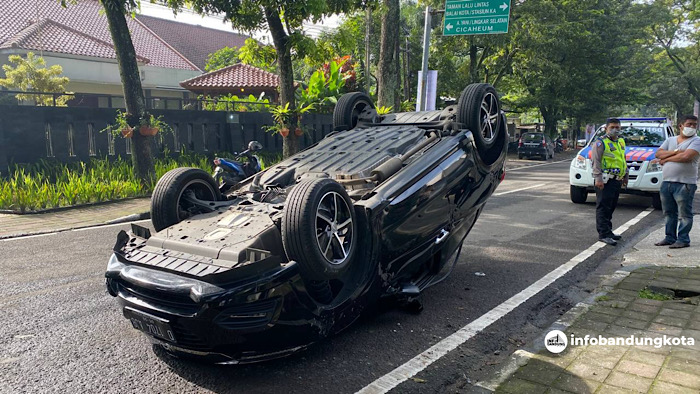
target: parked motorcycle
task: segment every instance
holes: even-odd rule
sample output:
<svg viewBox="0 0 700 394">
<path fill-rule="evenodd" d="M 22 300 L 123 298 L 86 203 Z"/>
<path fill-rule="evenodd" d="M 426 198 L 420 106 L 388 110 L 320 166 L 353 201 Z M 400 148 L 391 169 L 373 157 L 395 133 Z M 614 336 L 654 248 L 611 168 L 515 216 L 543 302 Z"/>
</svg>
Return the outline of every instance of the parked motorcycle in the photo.
<svg viewBox="0 0 700 394">
<path fill-rule="evenodd" d="M 213 176 L 218 185 L 221 192 L 224 193 L 236 185 L 243 180 L 261 171 L 260 159 L 252 153 L 259 151 L 264 147 L 257 141 L 251 141 L 248 145 L 248 149 L 240 153 L 234 153 L 236 159 L 218 158 L 213 159 L 216 166 Z M 235 160 L 243 157 L 247 158 L 247 162 L 243 162 Z"/>
<path fill-rule="evenodd" d="M 564 150 L 564 146 L 563 142 L 561 138 L 557 138 L 555 141 L 555 145 L 554 149 L 555 153 L 561 152 Z"/>
</svg>

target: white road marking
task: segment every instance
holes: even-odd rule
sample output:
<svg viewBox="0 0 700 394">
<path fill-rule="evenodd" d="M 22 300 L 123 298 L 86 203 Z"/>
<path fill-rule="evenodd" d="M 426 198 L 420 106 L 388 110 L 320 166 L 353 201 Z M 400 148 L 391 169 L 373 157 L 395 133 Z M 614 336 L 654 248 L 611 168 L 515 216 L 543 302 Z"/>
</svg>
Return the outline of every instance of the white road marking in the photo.
<svg viewBox="0 0 700 394">
<path fill-rule="evenodd" d="M 542 184 L 538 184 L 525 187 L 517 189 L 502 192 L 498 193 L 494 193 L 493 196 L 499 196 L 503 195 L 517 192 L 535 188 L 540 187 L 546 185 L 546 183 L 540 183 Z"/>
<path fill-rule="evenodd" d="M 75 229 L 69 229 L 40 234 L 21 236 L 3 239 L 0 239 L 0 242 L 5 242 L 19 240 L 23 240 L 33 238 L 49 236 L 54 235 L 61 233 L 68 232 L 77 232 L 118 226 L 126 225 L 134 223 L 139 224 L 137 223 L 147 222 L 151 219 L 140 220 L 106 225 L 96 225 Z"/>
<path fill-rule="evenodd" d="M 414 376 L 495 322 L 572 270 L 576 266 L 590 257 L 597 251 L 607 245 L 599 241 L 577 255 L 564 264 L 555 269 L 519 293 L 513 296 L 496 307 L 460 329 L 402 365 L 358 391 L 361 394 L 377 394 L 386 393 L 408 379 Z M 622 234 L 653 211 L 653 208 L 648 208 L 615 230 L 616 234 Z"/>
<path fill-rule="evenodd" d="M 506 166 L 506 174 L 511 171 L 513 171 L 531 168 L 543 166 L 548 165 L 565 162 L 570 162 L 573 158 L 572 159 L 568 159 L 539 164 L 533 165 L 527 165 L 510 169 Z"/>
</svg>

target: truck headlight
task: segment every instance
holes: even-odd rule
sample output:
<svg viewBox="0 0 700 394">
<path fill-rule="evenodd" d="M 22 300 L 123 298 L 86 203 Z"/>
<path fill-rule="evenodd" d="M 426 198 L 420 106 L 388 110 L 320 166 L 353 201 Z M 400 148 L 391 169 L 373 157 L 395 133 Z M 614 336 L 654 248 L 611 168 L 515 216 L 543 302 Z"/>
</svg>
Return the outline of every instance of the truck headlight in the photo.
<svg viewBox="0 0 700 394">
<path fill-rule="evenodd" d="M 662 171 L 662 165 L 659 163 L 649 163 L 647 168 L 647 172 L 658 172 Z"/>
<path fill-rule="evenodd" d="M 586 158 L 580 155 L 579 155 L 573 160 L 573 164 L 574 168 L 583 169 L 585 170 L 587 167 Z"/>
</svg>

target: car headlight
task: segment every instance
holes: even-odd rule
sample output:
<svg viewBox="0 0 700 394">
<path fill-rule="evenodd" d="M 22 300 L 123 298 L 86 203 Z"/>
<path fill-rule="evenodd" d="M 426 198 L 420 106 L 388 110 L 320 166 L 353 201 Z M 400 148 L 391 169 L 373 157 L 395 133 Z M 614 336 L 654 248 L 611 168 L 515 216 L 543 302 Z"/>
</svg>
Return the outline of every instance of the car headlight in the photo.
<svg viewBox="0 0 700 394">
<path fill-rule="evenodd" d="M 573 160 L 573 164 L 574 168 L 583 169 L 585 170 L 587 167 L 586 158 L 580 155 L 579 155 Z"/>
<path fill-rule="evenodd" d="M 662 171 L 662 165 L 659 163 L 649 163 L 647 168 L 647 172 L 658 172 Z"/>
</svg>

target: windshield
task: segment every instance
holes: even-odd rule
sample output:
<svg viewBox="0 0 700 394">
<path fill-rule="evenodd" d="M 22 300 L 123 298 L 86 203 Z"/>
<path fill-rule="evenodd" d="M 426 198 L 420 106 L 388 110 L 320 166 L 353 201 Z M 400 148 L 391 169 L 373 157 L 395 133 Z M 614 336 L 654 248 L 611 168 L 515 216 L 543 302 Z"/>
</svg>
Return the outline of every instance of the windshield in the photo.
<svg viewBox="0 0 700 394">
<path fill-rule="evenodd" d="M 523 141 L 528 142 L 541 142 L 543 139 L 543 135 L 540 133 L 527 133 L 523 135 Z"/>
<path fill-rule="evenodd" d="M 630 146 L 649 147 L 659 147 L 666 140 L 665 128 L 656 126 L 623 126 L 621 130 L 621 136 L 624 138 L 626 145 Z M 605 135 L 605 128 L 601 127 L 596 134 L 596 138 Z"/>
</svg>

